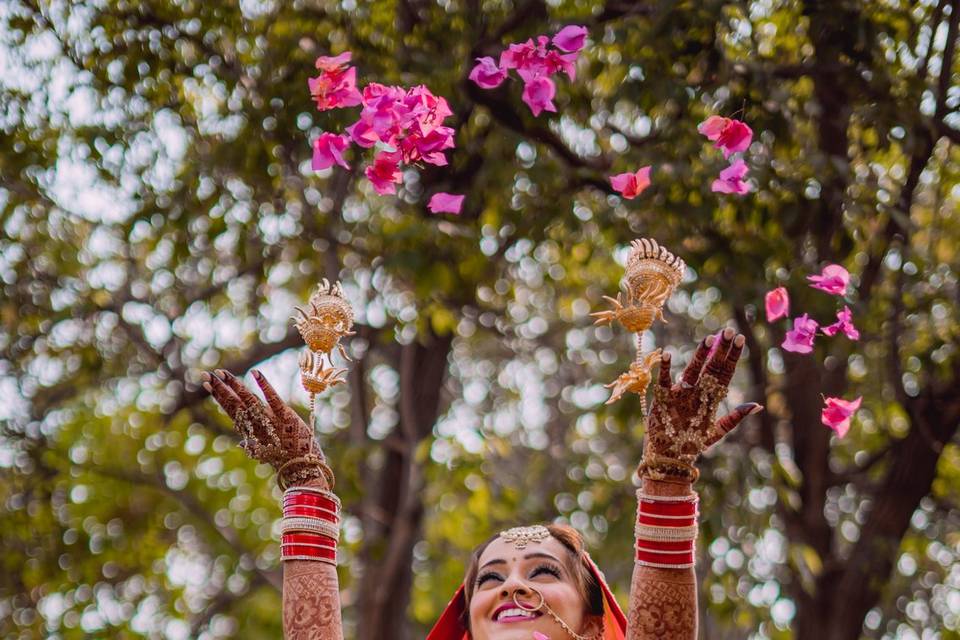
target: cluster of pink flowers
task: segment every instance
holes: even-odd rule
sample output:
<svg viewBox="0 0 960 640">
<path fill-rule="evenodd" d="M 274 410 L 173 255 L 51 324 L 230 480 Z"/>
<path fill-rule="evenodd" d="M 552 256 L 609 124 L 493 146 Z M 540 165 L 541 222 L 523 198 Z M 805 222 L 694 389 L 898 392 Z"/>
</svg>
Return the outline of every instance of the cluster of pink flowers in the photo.
<svg viewBox="0 0 960 640">
<path fill-rule="evenodd" d="M 837 312 L 837 322 L 823 327 L 806 313 L 793 319 L 793 328 L 787 332 L 781 347 L 787 351 L 804 354 L 812 353 L 814 343 L 818 330 L 829 337 L 842 332 L 850 340 L 859 340 L 860 334 L 853 322 L 852 312 L 847 305 Z M 843 437 L 849 429 L 851 417 L 860 406 L 862 397 L 850 402 L 839 398 L 825 398 L 825 405 L 821 417 L 823 424 L 835 430 L 839 437 Z M 842 265 L 832 264 L 825 267 L 820 274 L 806 277 L 812 287 L 835 296 L 841 297 L 845 295 L 850 281 L 850 274 Z M 766 315 L 769 323 L 789 316 L 790 302 L 786 288 L 780 287 L 768 292 L 765 297 Z"/>
<path fill-rule="evenodd" d="M 393 194 L 402 179 L 401 166 L 422 162 L 439 166 L 448 164 L 444 151 L 455 146 L 453 129 L 442 124 L 452 113 L 445 98 L 436 96 L 423 84 L 409 88 L 370 83 L 360 91 L 356 86 L 356 69 L 347 65 L 352 57 L 349 51 L 334 57 L 320 57 L 315 64 L 321 75 L 307 80 L 311 95 L 321 111 L 360 105 L 362 109 L 357 121 L 347 127 L 345 134 L 324 132 L 314 141 L 312 166 L 314 170 L 327 169 L 335 164 L 350 169 L 342 153 L 353 143 L 363 148 L 379 147 L 372 164 L 366 167 L 365 174 L 378 194 Z M 454 212 L 448 203 L 444 210 Z"/>
<path fill-rule="evenodd" d="M 552 38 L 542 35 L 519 44 L 511 44 L 502 52 L 498 63 L 491 57 L 479 57 L 468 78 L 483 89 L 493 89 L 503 83 L 511 69 L 515 70 L 524 84 L 522 99 L 536 117 L 543 111 L 557 112 L 553 102 L 556 92 L 556 86 L 551 76 L 559 72 L 564 73 L 573 81 L 576 74 L 575 65 L 580 51 L 584 47 L 587 31 L 586 27 L 571 25 L 562 29 Z"/>
<path fill-rule="evenodd" d="M 715 143 L 715 147 L 721 149 L 725 158 L 729 159 L 732 154 L 743 152 L 747 150 L 752 140 L 753 132 L 751 128 L 743 122 L 738 120 L 715 115 L 709 117 L 698 126 L 698 131 L 709 140 Z M 728 167 L 721 171 L 718 178 L 712 183 L 711 188 L 713 192 L 742 195 L 750 191 L 749 185 L 743 180 L 749 170 L 743 158 L 735 158 Z"/>
</svg>

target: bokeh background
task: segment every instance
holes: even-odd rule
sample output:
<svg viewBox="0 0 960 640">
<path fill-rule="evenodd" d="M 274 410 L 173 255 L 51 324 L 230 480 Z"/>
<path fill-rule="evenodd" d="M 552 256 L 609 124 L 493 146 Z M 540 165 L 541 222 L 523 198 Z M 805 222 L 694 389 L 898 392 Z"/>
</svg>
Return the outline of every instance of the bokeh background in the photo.
<svg viewBox="0 0 960 640">
<path fill-rule="evenodd" d="M 288 317 L 322 278 L 341 279 L 359 317 L 348 383 L 322 397 L 317 429 L 335 470 L 346 513 L 340 571 L 347 638 L 387 640 L 422 638 L 459 582 L 470 547 L 507 525 L 555 519 L 579 527 L 623 603 L 630 584 L 635 467 L 643 444 L 636 397 L 605 407 L 606 384 L 630 362 L 633 344 L 622 329 L 594 328 L 588 315 L 616 291 L 629 241 L 652 235 L 685 258 L 691 270 L 648 343 L 667 347 L 682 365 L 697 340 L 729 324 L 748 335 L 748 348 L 727 404 L 751 400 L 767 405 L 703 461 L 700 561 L 703 639 L 960 638 L 960 363 L 958 325 L 960 88 L 957 84 L 958 0 L 659 0 L 324 0 L 203 2 L 199 0 L 8 0 L 0 4 L 0 632 L 3 638 L 280 638 L 279 495 L 269 469 L 244 457 L 227 418 L 198 386 L 201 371 L 221 366 L 241 375 L 257 365 L 305 415 L 295 364 L 300 341 Z M 317 113 L 306 90 L 316 56 L 352 50 L 360 83 L 424 84 L 450 101 L 457 135 L 450 166 L 407 170 L 398 197 L 377 196 L 357 170 L 310 171 L 311 140 L 354 121 L 357 109 Z M 575 82 L 558 81 L 558 113 L 532 118 L 515 79 L 487 92 L 465 80 L 475 58 L 570 23 L 591 31 Z M 805 277 L 831 261 L 846 266 L 855 278 L 849 302 L 862 340 L 821 339 L 810 357 L 781 352 L 785 323 L 766 324 L 762 295 L 778 285 L 790 289 L 794 311 L 832 322 L 837 300 L 806 287 Z M 724 160 L 695 129 L 709 114 L 740 116 L 757 132 L 747 156 L 753 192 L 740 198 L 709 191 Z M 849 434 L 841 440 L 820 423 L 821 395 L 865 398 Z M 606 176 L 654 164 L 654 185 L 634 201 L 620 199 Z M 438 190 L 467 194 L 462 216 L 431 215 L 424 204 Z"/>
</svg>

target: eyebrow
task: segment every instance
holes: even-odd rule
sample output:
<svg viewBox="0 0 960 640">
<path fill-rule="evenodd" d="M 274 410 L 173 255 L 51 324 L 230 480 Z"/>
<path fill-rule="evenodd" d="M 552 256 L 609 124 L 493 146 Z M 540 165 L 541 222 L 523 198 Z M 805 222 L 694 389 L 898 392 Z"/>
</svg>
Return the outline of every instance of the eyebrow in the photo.
<svg viewBox="0 0 960 640">
<path fill-rule="evenodd" d="M 557 558 L 549 554 L 542 552 L 536 552 L 524 555 L 523 560 L 539 557 L 551 559 L 559 564 L 562 564 Z M 481 569 L 493 564 L 506 564 L 505 559 L 492 559 L 480 567 Z"/>
</svg>

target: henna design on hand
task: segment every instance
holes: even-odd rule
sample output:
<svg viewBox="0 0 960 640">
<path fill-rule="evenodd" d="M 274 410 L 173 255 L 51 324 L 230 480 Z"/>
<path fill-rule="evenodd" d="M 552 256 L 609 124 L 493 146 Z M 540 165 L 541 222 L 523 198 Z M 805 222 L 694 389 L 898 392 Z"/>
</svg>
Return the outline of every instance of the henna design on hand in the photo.
<svg viewBox="0 0 960 640">
<path fill-rule="evenodd" d="M 332 565 L 307 561 L 290 560 L 284 566 L 283 621 L 285 636 L 288 640 L 341 640 L 343 636 L 340 610 L 338 578 L 336 568 Z"/>
<path fill-rule="evenodd" d="M 279 484 L 283 488 L 295 483 L 308 483 L 316 485 L 319 479 L 327 489 L 333 489 L 334 477 L 314 436 L 313 431 L 293 409 L 285 404 L 272 386 L 258 370 L 252 373 L 264 395 L 265 404 L 235 376 L 226 370 L 218 370 L 212 373 L 204 373 L 204 387 L 231 418 L 242 439 L 241 446 L 254 459 L 272 465 L 277 471 Z"/>
<path fill-rule="evenodd" d="M 631 598 L 628 614 L 628 640 L 648 640 L 670 638 L 676 640 L 694 639 L 697 635 L 697 615 L 696 582 L 693 570 L 681 571 L 654 568 L 637 565 L 634 570 L 631 591 Z"/>
<path fill-rule="evenodd" d="M 738 425 L 745 417 L 762 409 L 761 405 L 754 403 L 741 405 L 722 418 L 716 421 L 716 410 L 726 394 L 744 345 L 745 339 L 728 328 L 721 334 L 719 346 L 711 353 L 715 338 L 711 335 L 701 342 L 677 384 L 672 383 L 670 371 L 670 355 L 665 353 L 661 358 L 659 377 L 654 393 L 654 401 L 649 415 L 643 460 L 638 471 L 639 475 L 660 480 L 688 482 L 696 481 L 699 473 L 694 465 L 701 453 Z"/>
</svg>

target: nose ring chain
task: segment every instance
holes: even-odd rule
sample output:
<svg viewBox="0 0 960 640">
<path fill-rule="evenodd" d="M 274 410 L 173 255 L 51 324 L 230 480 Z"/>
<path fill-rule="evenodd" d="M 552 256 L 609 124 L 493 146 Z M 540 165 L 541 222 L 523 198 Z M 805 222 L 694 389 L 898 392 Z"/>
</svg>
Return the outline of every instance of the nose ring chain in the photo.
<svg viewBox="0 0 960 640">
<path fill-rule="evenodd" d="M 529 589 L 540 597 L 540 602 L 534 607 L 529 607 L 522 603 L 517 599 L 518 591 L 513 591 L 513 600 L 515 605 L 522 610 L 529 612 L 535 612 L 542 609 L 555 620 L 557 624 L 575 640 L 600 640 L 603 636 L 604 632 L 603 621 L 600 630 L 595 636 L 583 636 L 576 633 L 546 604 L 543 594 L 537 590 L 532 588 Z"/>
</svg>

